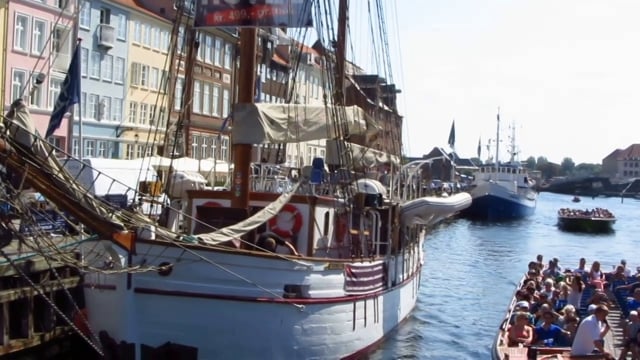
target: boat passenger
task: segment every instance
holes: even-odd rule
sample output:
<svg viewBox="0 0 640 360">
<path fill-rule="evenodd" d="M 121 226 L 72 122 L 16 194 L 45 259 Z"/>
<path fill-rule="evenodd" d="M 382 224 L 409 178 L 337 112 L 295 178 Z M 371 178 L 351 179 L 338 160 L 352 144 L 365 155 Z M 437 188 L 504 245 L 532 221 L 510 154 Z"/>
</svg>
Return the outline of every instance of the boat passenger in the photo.
<svg viewBox="0 0 640 360">
<path fill-rule="evenodd" d="M 638 335 L 640 331 L 640 318 L 637 311 L 633 310 L 634 311 L 630 311 L 628 319 L 627 319 L 625 328 L 623 330 L 623 347 L 620 354 L 619 359 L 627 359 L 627 353 L 631 351 L 633 359 L 637 359 L 639 355 L 638 352 Z"/>
<path fill-rule="evenodd" d="M 543 256 L 544 255 L 538 254 L 536 258 L 536 259 L 538 266 L 539 271 L 543 272 L 545 265 L 544 267 Z"/>
<path fill-rule="evenodd" d="M 565 342 L 565 338 L 568 338 L 571 334 L 567 331 L 563 330 L 560 326 L 554 324 L 555 318 L 555 314 L 551 311 L 545 311 L 542 315 L 543 323 L 535 328 L 535 338 L 534 343 L 540 345 L 552 346 L 561 344 Z"/>
<path fill-rule="evenodd" d="M 627 267 L 627 263 L 625 259 L 621 259 L 620 264 L 623 266 L 624 270 L 624 274 L 627 278 L 631 277 L 631 270 Z"/>
<path fill-rule="evenodd" d="M 549 278 L 554 280 L 561 276 L 562 274 L 560 270 L 556 267 L 556 265 L 553 260 L 550 260 L 548 264 L 549 264 L 547 268 L 543 271 L 543 274 L 544 278 Z"/>
<path fill-rule="evenodd" d="M 532 344 L 534 331 L 529 322 L 529 314 L 526 312 L 516 312 L 515 315 L 515 323 L 509 327 L 508 332 L 508 346 L 512 347 L 516 347 L 522 345 L 527 346 Z"/>
<path fill-rule="evenodd" d="M 594 261 L 589 272 L 589 283 L 595 287 L 597 288 L 595 289 L 603 290 L 606 283 L 604 276 L 604 275 L 601 270 L 601 266 L 599 262 L 600 261 Z"/>
<path fill-rule="evenodd" d="M 534 316 L 531 314 L 529 309 L 530 303 L 526 301 L 518 301 L 515 306 L 509 322 L 510 326 L 511 325 L 515 324 L 517 321 L 517 314 L 522 313 L 520 314 L 525 314 L 527 315 L 528 323 L 533 326 L 535 320 Z"/>
<path fill-rule="evenodd" d="M 554 286 L 554 282 L 552 279 L 548 278 L 544 281 L 543 285 L 543 289 L 539 292 L 542 294 L 543 293 L 547 295 L 547 299 L 552 303 L 555 303 L 556 300 L 554 292 L 555 291 Z"/>
<path fill-rule="evenodd" d="M 632 293 L 632 297 L 628 297 L 626 300 L 626 311 L 633 310 L 637 310 L 640 306 L 640 288 L 636 288 Z"/>
<path fill-rule="evenodd" d="M 586 259 L 584 258 L 580 258 L 578 268 L 573 270 L 574 274 L 582 275 L 583 279 L 585 278 L 585 274 L 588 274 L 588 272 L 585 267 L 586 267 Z"/>
<path fill-rule="evenodd" d="M 606 318 L 609 312 L 608 307 L 601 305 L 596 307 L 594 314 L 587 316 L 579 325 L 571 349 L 571 355 L 582 356 L 594 354 L 594 349 L 600 354 L 609 359 L 613 359 L 612 355 L 605 350 L 603 340 L 610 328 Z"/>
<path fill-rule="evenodd" d="M 581 300 L 584 288 L 584 284 L 580 275 L 576 274 L 577 275 L 570 275 L 566 277 L 566 280 L 569 285 L 570 289 L 567 298 L 567 303 L 573 305 L 578 310 L 581 306 Z"/>
</svg>

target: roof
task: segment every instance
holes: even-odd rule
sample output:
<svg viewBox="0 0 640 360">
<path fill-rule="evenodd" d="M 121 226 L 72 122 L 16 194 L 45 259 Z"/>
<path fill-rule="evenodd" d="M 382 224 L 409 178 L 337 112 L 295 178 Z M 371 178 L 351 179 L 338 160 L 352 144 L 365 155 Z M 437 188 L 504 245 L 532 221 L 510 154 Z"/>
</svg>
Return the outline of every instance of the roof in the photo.
<svg viewBox="0 0 640 360">
<path fill-rule="evenodd" d="M 137 0 L 108 0 L 113 3 L 121 5 L 132 10 L 137 11 L 144 14 L 152 17 L 159 20 L 168 21 L 168 19 L 161 16 L 153 12 L 148 10 L 141 5 L 139 3 Z"/>
</svg>

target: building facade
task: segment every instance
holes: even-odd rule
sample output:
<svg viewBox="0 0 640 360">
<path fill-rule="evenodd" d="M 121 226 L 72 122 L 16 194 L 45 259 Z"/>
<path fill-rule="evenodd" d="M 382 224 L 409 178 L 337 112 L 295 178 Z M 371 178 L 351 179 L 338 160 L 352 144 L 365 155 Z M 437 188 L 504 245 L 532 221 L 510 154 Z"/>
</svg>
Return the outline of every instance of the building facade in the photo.
<svg viewBox="0 0 640 360">
<path fill-rule="evenodd" d="M 626 181 L 640 177 L 640 144 L 633 144 L 624 149 L 617 149 L 602 160 L 602 171 L 603 175 L 608 177 L 613 180 L 618 181 Z"/>
<path fill-rule="evenodd" d="M 6 107 L 18 98 L 23 98 L 28 106 L 37 131 L 44 136 L 48 126 L 51 113 L 56 101 L 69 65 L 75 43 L 73 14 L 74 10 L 73 3 L 65 0 L 12 0 L 6 4 L 6 18 L 6 51 L 3 55 L 5 74 L 3 80 L 4 95 L 2 99 Z M 66 147 L 68 136 L 68 121 L 66 118 L 48 141 L 61 148 Z"/>
<path fill-rule="evenodd" d="M 128 42 L 131 35 L 128 28 L 129 10 L 115 2 L 81 0 L 78 20 L 78 36 L 81 40 L 82 87 L 80 110 L 74 116 L 72 135 L 71 151 L 74 156 L 116 158 L 120 157 L 126 144 L 117 135 L 117 130 L 123 120 L 125 103 L 128 56 Z"/>
<path fill-rule="evenodd" d="M 8 0 L 0 0 L 0 69 L 5 69 L 5 61 L 7 54 L 8 49 L 6 45 L 7 44 L 8 9 Z M 5 92 L 5 84 L 7 76 L 7 72 L 3 70 L 0 74 L 0 114 L 4 114 Z"/>
<path fill-rule="evenodd" d="M 130 159 L 156 155 L 164 140 L 164 130 L 166 129 L 168 100 L 167 95 L 169 64 L 168 56 L 170 47 L 172 24 L 167 20 L 139 6 L 132 0 L 114 0 L 130 10 L 127 29 L 129 36 L 128 62 L 125 67 L 128 71 L 128 76 L 125 80 L 125 116 L 121 123 L 116 129 L 116 137 L 123 142 L 122 152 L 118 155 L 122 158 Z"/>
</svg>

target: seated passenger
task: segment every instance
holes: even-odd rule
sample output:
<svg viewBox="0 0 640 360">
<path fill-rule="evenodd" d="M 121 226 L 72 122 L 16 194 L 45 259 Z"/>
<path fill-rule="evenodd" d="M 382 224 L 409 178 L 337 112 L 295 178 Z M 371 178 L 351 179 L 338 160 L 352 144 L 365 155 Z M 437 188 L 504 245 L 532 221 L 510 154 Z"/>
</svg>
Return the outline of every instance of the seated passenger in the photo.
<svg viewBox="0 0 640 360">
<path fill-rule="evenodd" d="M 508 334 L 508 346 L 513 347 L 522 345 L 526 346 L 531 345 L 533 338 L 533 329 L 529 322 L 529 314 L 524 312 L 516 312 L 515 315 L 515 323 L 509 327 Z"/>
<path fill-rule="evenodd" d="M 534 343 L 539 345 L 552 346 L 557 346 L 565 341 L 565 339 L 571 335 L 569 332 L 554 324 L 555 319 L 555 315 L 550 311 L 545 311 L 542 316 L 543 320 L 543 323 L 535 328 L 535 338 Z"/>
</svg>

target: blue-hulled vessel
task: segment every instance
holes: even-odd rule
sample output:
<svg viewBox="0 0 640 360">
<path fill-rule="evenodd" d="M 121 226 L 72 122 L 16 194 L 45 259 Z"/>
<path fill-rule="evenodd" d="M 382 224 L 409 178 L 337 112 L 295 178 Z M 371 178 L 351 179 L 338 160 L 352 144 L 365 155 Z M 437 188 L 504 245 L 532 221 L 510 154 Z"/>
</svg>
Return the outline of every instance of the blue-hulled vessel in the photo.
<svg viewBox="0 0 640 360">
<path fill-rule="evenodd" d="M 515 132 L 511 138 L 510 161 L 502 163 L 498 161 L 499 147 L 500 118 L 498 113 L 497 117 L 498 123 L 497 130 L 495 162 L 480 165 L 474 173 L 474 179 L 469 192 L 472 198 L 472 204 L 467 209 L 463 210 L 462 215 L 469 218 L 493 221 L 513 220 L 526 217 L 534 214 L 537 203 L 537 192 L 534 188 L 536 182 L 528 176 L 527 170 L 515 158 L 517 153 L 515 146 Z"/>
</svg>

